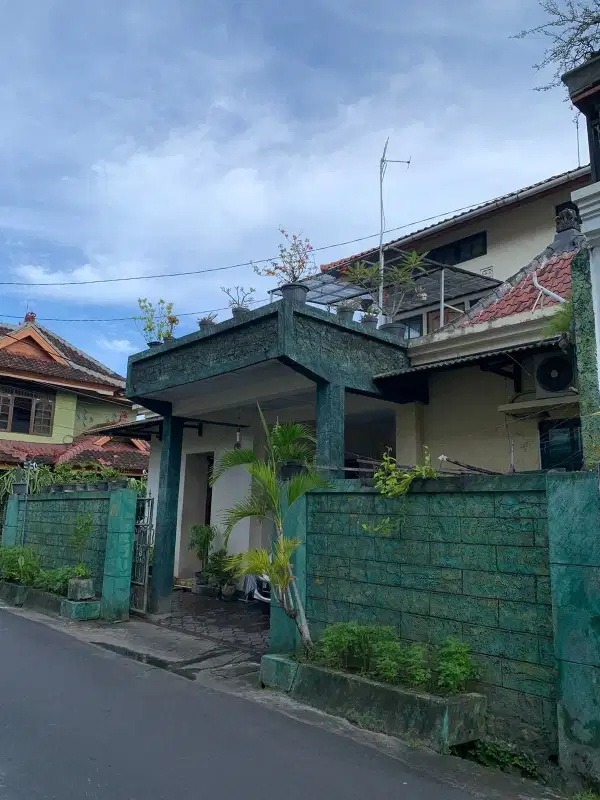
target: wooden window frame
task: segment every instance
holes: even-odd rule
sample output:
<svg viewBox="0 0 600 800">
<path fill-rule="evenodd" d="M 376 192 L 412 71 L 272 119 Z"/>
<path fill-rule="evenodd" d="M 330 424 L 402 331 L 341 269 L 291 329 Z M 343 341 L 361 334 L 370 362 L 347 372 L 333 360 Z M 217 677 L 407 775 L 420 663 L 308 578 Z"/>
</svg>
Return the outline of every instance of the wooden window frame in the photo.
<svg viewBox="0 0 600 800">
<path fill-rule="evenodd" d="M 26 390 L 15 387 L 0 385 L 0 398 L 8 398 L 9 404 L 8 419 L 6 428 L 0 428 L 0 432 L 9 433 L 19 433 L 12 430 L 14 407 L 15 398 L 19 397 L 31 400 L 31 408 L 28 432 L 22 435 L 30 435 L 41 436 L 50 438 L 53 434 L 54 419 L 56 403 L 56 395 Z M 51 408 L 49 423 L 49 432 L 34 431 L 36 405 L 38 402 L 49 403 Z"/>
</svg>

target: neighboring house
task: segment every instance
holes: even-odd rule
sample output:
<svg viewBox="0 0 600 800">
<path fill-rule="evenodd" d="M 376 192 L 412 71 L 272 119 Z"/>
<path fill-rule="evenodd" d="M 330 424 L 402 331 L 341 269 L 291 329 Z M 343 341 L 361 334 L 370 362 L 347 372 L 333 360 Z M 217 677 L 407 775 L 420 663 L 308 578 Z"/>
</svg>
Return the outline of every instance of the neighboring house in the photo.
<svg viewBox="0 0 600 800">
<path fill-rule="evenodd" d="M 168 607 L 172 576 L 189 577 L 198 566 L 188 548 L 191 525 L 204 522 L 219 523 L 225 510 L 246 497 L 251 483 L 243 467 L 229 472 L 209 487 L 210 464 L 237 444 L 261 452 L 263 439 L 256 406 L 259 402 L 268 422 L 303 421 L 315 429 L 318 466 L 333 477 L 355 476 L 369 458 L 376 463 L 389 446 L 400 463 L 413 464 L 423 459 L 423 445 L 428 446 L 435 466 L 441 456 L 492 471 L 533 470 L 555 466 L 575 469 L 579 464 L 577 383 L 561 337 L 547 338 L 545 329 L 559 302 L 534 286 L 534 280 L 563 299 L 570 294 L 570 263 L 582 242 L 575 215 L 563 212 L 553 244 L 504 284 L 492 279 L 484 297 L 445 330 L 408 342 L 355 323 L 338 322 L 335 314 L 282 300 L 217 325 L 213 331 L 193 333 L 129 358 L 127 396 L 154 412 L 143 419 L 106 427 L 106 433 L 142 438 L 151 443 L 149 485 L 156 500 L 157 551 L 166 555 L 153 569 L 154 608 Z M 257 521 L 244 520 L 235 527 L 228 543 L 232 553 L 269 543 L 270 529 Z M 463 277 L 470 282 L 474 275 L 448 266 L 457 290 Z M 330 275 L 323 275 L 327 291 L 336 291 Z M 444 461 L 442 468 L 461 469 Z"/>
<path fill-rule="evenodd" d="M 124 395 L 124 379 L 46 328 L 36 323 L 35 313 L 28 312 L 22 325 L 16 326 L 0 324 L 0 469 L 15 466 L 27 460 L 42 464 L 99 462 L 106 466 L 118 467 L 129 475 L 141 475 L 148 466 L 148 449 L 145 443 L 117 440 L 107 436 L 87 435 L 92 426 L 134 416 L 133 405 Z"/>
<path fill-rule="evenodd" d="M 480 276 L 503 281 L 514 273 L 516 265 L 527 263 L 545 248 L 554 235 L 554 218 L 563 208 L 573 207 L 571 192 L 591 183 L 590 166 L 584 166 L 491 200 L 479 206 L 385 244 L 386 263 L 407 251 L 415 250 L 420 253 L 427 253 L 430 261 L 460 269 Z M 398 315 L 398 319 L 408 322 L 410 339 L 434 332 L 440 328 L 440 313 L 439 298 L 429 291 L 429 301 Z M 445 309 L 445 325 L 475 305 L 490 289 L 465 282 L 461 288 L 468 289 L 462 296 L 452 285 L 446 284 L 445 301 L 453 307 Z M 377 262 L 379 258 L 378 247 L 322 266 L 322 272 L 336 271 L 347 264 L 357 260 Z M 311 298 L 319 302 L 316 291 Z"/>
</svg>

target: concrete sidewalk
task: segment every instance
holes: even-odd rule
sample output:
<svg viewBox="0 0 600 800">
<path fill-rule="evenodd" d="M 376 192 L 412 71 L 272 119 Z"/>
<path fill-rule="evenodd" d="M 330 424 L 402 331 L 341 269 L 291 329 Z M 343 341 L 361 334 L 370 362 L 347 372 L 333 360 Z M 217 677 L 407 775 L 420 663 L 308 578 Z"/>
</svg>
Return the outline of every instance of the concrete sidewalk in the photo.
<svg viewBox="0 0 600 800">
<path fill-rule="evenodd" d="M 450 756 L 442 756 L 424 749 L 412 747 L 397 739 L 361 729 L 342 719 L 328 715 L 297 703 L 282 694 L 262 689 L 259 682 L 257 661 L 246 651 L 235 650 L 217 641 L 177 632 L 134 617 L 127 623 L 111 624 L 99 621 L 74 623 L 28 610 L 0 605 L 0 610 L 32 620 L 69 635 L 79 640 L 145 664 L 150 669 L 158 668 L 193 681 L 206 690 L 225 692 L 268 707 L 288 717 L 344 737 L 376 750 L 452 788 L 465 790 L 480 798 L 520 800 L 554 800 L 563 796 L 559 793 L 536 783 L 482 768 L 474 763 Z"/>
</svg>

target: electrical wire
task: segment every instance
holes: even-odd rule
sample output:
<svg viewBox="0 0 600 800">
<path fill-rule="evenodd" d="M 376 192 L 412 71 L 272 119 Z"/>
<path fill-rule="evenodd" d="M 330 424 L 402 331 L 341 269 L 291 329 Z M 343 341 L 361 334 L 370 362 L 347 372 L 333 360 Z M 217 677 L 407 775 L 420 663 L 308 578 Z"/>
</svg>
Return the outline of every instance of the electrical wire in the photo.
<svg viewBox="0 0 600 800">
<path fill-rule="evenodd" d="M 95 279 L 80 281 L 34 282 L 0 281 L 0 285 L 5 286 L 33 287 L 48 286 L 74 286 L 145 280 L 196 275 L 216 272 L 278 261 L 279 255 L 255 260 L 251 260 L 235 264 L 198 270 L 176 272 L 137 276 L 128 276 L 116 278 Z M 384 230 L 384 234 L 391 233 L 434 220 L 484 205 L 487 200 L 482 203 L 474 203 L 404 224 L 390 229 Z M 374 234 L 313 248 L 312 252 L 322 252 L 326 250 L 366 241 L 380 236 L 380 232 Z"/>
</svg>

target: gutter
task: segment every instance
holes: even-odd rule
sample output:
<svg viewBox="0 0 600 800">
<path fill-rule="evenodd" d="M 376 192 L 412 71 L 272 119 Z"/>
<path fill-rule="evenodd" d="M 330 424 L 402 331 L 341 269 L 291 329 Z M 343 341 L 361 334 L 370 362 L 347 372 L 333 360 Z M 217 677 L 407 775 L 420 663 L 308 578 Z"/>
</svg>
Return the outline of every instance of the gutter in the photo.
<svg viewBox="0 0 600 800">
<path fill-rule="evenodd" d="M 555 293 L 549 289 L 540 285 L 537 276 L 537 271 L 532 272 L 532 280 L 534 285 L 536 289 L 560 303 L 565 303 L 566 299 Z"/>
</svg>

